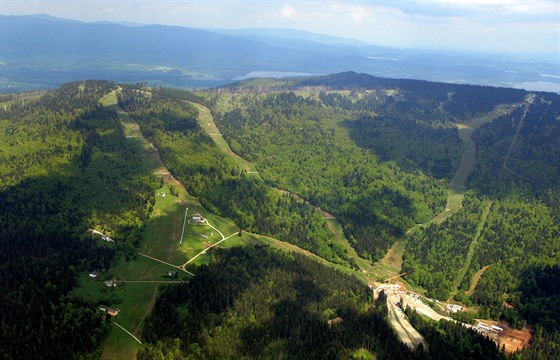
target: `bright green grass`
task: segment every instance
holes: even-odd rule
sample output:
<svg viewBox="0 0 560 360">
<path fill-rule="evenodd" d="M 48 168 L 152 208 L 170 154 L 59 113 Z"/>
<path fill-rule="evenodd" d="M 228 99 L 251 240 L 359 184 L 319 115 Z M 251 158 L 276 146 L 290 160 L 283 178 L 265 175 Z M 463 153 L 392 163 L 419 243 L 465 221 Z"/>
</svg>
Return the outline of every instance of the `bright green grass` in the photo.
<svg viewBox="0 0 560 360">
<path fill-rule="evenodd" d="M 377 358 L 374 354 L 367 350 L 362 348 L 363 349 L 356 350 L 352 355 L 352 359 L 365 360 L 376 360 Z"/>
<path fill-rule="evenodd" d="M 210 136 L 211 136 L 218 148 L 233 159 L 240 167 L 250 175 L 262 180 L 259 174 L 255 164 L 252 163 L 241 157 L 232 151 L 229 145 L 223 137 L 219 129 L 216 125 L 209 109 L 200 104 L 191 102 L 191 104 L 197 108 L 199 112 L 197 120 L 201 128 Z"/>
<path fill-rule="evenodd" d="M 104 96 L 99 100 L 99 103 L 103 106 L 108 106 L 117 105 L 117 90 L 114 90 Z"/>
<path fill-rule="evenodd" d="M 140 339 L 145 321 L 155 302 L 158 290 L 158 284 L 136 283 L 128 283 L 124 284 L 119 284 L 114 290 L 118 292 L 122 302 L 111 305 L 120 309 L 119 315 L 113 319 L 115 321 Z M 101 358 L 110 359 L 131 359 L 135 357 L 139 344 L 121 329 L 113 325 L 112 328 L 103 345 L 103 352 Z"/>
<path fill-rule="evenodd" d="M 140 345 L 131 337 L 121 329 L 114 325 L 111 325 L 111 329 L 103 345 L 103 351 L 99 359 L 105 360 L 126 359 L 134 359 Z"/>
<path fill-rule="evenodd" d="M 381 260 L 377 262 L 373 265 L 373 275 L 375 280 L 381 282 L 398 275 L 401 273 L 402 263 L 402 257 L 404 253 L 405 249 L 405 245 L 402 241 L 398 241 L 392 246 Z M 399 281 L 403 281 L 402 278 L 398 278 Z"/>
</svg>

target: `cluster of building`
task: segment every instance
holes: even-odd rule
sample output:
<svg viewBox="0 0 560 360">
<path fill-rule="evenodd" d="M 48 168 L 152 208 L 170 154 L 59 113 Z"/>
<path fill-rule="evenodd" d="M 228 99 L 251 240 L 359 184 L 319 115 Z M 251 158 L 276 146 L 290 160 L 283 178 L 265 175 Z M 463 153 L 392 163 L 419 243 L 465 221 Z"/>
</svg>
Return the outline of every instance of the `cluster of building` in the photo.
<svg viewBox="0 0 560 360">
<path fill-rule="evenodd" d="M 489 326 L 488 324 L 481 322 L 479 322 L 476 327 L 476 330 L 480 331 L 478 332 L 488 333 L 492 333 L 497 334 L 503 331 L 503 328 L 493 325 Z"/>
</svg>

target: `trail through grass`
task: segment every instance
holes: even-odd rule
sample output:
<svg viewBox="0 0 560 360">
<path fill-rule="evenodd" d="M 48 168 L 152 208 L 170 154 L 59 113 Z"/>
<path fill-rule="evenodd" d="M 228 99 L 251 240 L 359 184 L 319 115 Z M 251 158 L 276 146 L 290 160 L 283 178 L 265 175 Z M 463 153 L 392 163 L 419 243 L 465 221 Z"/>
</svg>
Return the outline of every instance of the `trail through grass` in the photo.
<svg viewBox="0 0 560 360">
<path fill-rule="evenodd" d="M 481 218 L 478 224 L 468 250 L 465 260 L 462 267 L 457 275 L 454 280 L 452 286 L 452 290 L 449 297 L 449 302 L 457 294 L 459 286 L 467 272 L 472 262 L 473 257 L 480 235 L 485 224 L 492 205 L 492 201 L 487 201 L 482 213 Z"/>
</svg>

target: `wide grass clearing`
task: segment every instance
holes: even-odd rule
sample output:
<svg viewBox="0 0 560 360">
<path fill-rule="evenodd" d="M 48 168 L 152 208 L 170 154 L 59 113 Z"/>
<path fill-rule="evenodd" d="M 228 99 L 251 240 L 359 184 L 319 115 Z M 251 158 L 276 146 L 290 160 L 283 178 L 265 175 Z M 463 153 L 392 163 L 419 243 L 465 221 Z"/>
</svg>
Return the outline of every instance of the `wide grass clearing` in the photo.
<svg viewBox="0 0 560 360">
<path fill-rule="evenodd" d="M 117 94 L 119 90 L 120 89 L 118 89 L 110 92 L 104 96 L 99 100 L 99 103 L 103 106 L 110 106 L 117 105 L 118 101 L 117 98 Z"/>
<path fill-rule="evenodd" d="M 256 165 L 244 159 L 232 151 L 229 145 L 223 137 L 219 129 L 216 125 L 209 109 L 199 103 L 190 102 L 199 112 L 197 120 L 199 125 L 214 141 L 217 146 L 221 151 L 229 156 L 248 174 L 262 180 L 257 170 Z"/>
<path fill-rule="evenodd" d="M 377 358 L 375 355 L 366 349 L 362 348 L 363 349 L 356 350 L 352 355 L 352 359 L 363 360 L 376 360 Z"/>
<path fill-rule="evenodd" d="M 484 273 L 491 265 L 487 265 L 482 268 L 475 273 L 472 278 L 470 287 L 469 288 L 465 293 L 470 296 L 473 294 L 481 278 Z"/>
<path fill-rule="evenodd" d="M 142 158 L 146 160 L 146 168 L 162 178 L 162 187 L 155 192 L 155 203 L 143 234 L 143 240 L 139 251 L 166 262 L 180 266 L 212 244 L 223 239 L 217 230 L 228 236 L 238 231 L 238 227 L 231 221 L 210 213 L 200 205 L 197 199 L 189 195 L 183 185 L 176 180 L 166 169 L 156 148 L 144 138 L 137 123 L 117 106 L 116 110 L 128 141 L 137 145 Z M 86 273 L 80 275 L 78 288 L 74 290 L 74 294 L 85 298 L 96 304 L 121 309 L 115 321 L 137 337 L 141 338 L 144 323 L 154 304 L 160 287 L 174 280 L 167 277 L 167 271 L 178 271 L 179 279 L 187 280 L 190 276 L 174 267 L 136 254 L 131 260 L 121 259 L 107 272 L 103 272 L 93 279 Z M 108 337 L 104 340 L 102 359 L 129 359 L 135 357 L 139 344 L 121 329 L 113 325 Z M 207 225 L 197 225 L 187 222 L 182 245 L 180 239 L 187 207 L 189 217 L 199 212 L 216 230 Z M 106 106 L 116 106 L 116 93 L 112 92 L 103 98 L 101 103 Z M 208 262 L 208 256 L 199 256 L 190 268 Z M 118 282 L 116 287 L 110 288 L 105 285 L 104 280 L 114 279 Z M 231 238 L 231 243 L 240 244 L 240 238 L 236 236 Z M 98 246 L 113 246 L 107 243 L 100 242 Z"/>
<path fill-rule="evenodd" d="M 403 241 L 397 241 L 387 252 L 383 258 L 379 261 L 373 264 L 372 271 L 373 275 L 375 278 L 374 280 L 382 282 L 388 279 L 401 274 L 401 270 L 403 261 L 402 257 L 404 253 L 405 249 L 405 245 Z M 398 281 L 403 281 L 401 277 Z"/>
<path fill-rule="evenodd" d="M 106 273 L 100 273 L 97 278 L 92 278 L 86 273 L 79 275 L 79 287 L 73 291 L 73 295 L 80 296 L 87 299 L 93 303 L 106 308 L 110 307 L 120 309 L 119 315 L 113 319 L 137 337 L 141 338 L 144 322 L 154 304 L 160 283 L 132 283 L 117 281 L 116 287 L 107 287 L 103 281 L 110 279 L 149 279 L 162 280 L 161 273 L 166 274 L 168 266 L 158 263 L 152 264 L 145 259 L 140 258 L 128 261 L 120 259 L 116 266 Z M 113 326 L 103 345 L 103 352 L 101 358 L 108 359 L 121 359 L 132 358 L 136 352 L 139 344 L 121 329 Z M 142 270 L 147 270 L 143 274 Z"/>
<path fill-rule="evenodd" d="M 135 359 L 138 350 L 141 345 L 135 340 L 121 329 L 114 325 L 112 325 L 109 334 L 104 342 L 103 351 L 100 357 L 103 360 L 126 359 Z"/>
</svg>

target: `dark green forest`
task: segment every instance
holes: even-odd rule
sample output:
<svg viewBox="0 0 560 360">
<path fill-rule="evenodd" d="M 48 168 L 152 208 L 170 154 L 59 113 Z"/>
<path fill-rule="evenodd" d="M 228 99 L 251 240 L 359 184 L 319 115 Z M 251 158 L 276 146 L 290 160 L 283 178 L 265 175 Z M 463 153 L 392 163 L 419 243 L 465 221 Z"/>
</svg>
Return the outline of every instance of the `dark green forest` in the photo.
<svg viewBox="0 0 560 360">
<path fill-rule="evenodd" d="M 85 300 L 68 295 L 76 285 L 77 272 L 108 269 L 116 258 L 132 256 L 131 250 L 141 231 L 141 225 L 148 215 L 146 203 L 151 199 L 158 182 L 146 171 L 138 151 L 125 142 L 124 135 L 113 111 L 100 107 L 97 101 L 116 85 L 101 81 L 88 81 L 65 85 L 38 98 L 22 100 L 0 105 L 0 122 L 2 141 L 0 148 L 1 179 L 0 194 L 0 285 L 2 291 L 0 295 L 0 353 L 12 359 L 39 358 L 65 359 L 83 357 L 96 358 L 99 354 L 99 346 L 109 327 L 95 312 L 94 305 Z M 100 227 L 117 240 L 116 245 L 100 244 L 87 233 L 88 228 Z"/>
<path fill-rule="evenodd" d="M 444 178 L 437 179 L 424 173 L 419 166 L 414 166 L 411 172 L 404 171 L 395 161 L 385 162 L 369 148 L 357 145 L 352 136 L 355 121 L 361 123 L 364 116 L 376 117 L 374 110 L 355 110 L 363 107 L 374 106 L 378 101 L 375 93 L 347 95 L 343 97 L 346 101 L 338 100 L 336 95 L 310 93 L 304 96 L 290 92 L 237 96 L 232 110 L 220 111 L 220 98 L 214 100 L 214 115 L 217 123 L 233 150 L 256 164 L 263 177 L 274 186 L 297 194 L 312 203 L 335 215 L 343 224 L 347 236 L 361 256 L 376 260 L 381 258 L 389 247 L 414 223 L 426 221 L 441 209 L 445 202 Z M 418 147 L 423 139 L 415 138 L 416 144 L 411 144 L 411 148 Z M 450 156 L 457 153 L 452 139 Z M 379 146 L 394 146 L 379 141 Z M 387 124 L 395 129 L 399 126 Z M 413 127 L 419 125 L 411 121 Z"/>
<path fill-rule="evenodd" d="M 386 299 L 382 292 L 372 307 L 371 291 L 355 278 L 330 269 L 300 254 L 286 254 L 264 247 L 255 247 L 213 252 L 211 264 L 199 268 L 196 277 L 188 284 L 171 288 L 160 297 L 146 328 L 145 339 L 150 342 L 139 351 L 138 359 L 154 359 L 171 356 L 176 359 L 252 359 L 275 358 L 304 359 L 351 359 L 357 350 L 364 349 L 382 359 L 459 359 L 475 358 L 504 359 L 504 355 L 492 341 L 458 324 L 445 321 L 432 325 L 415 314 L 417 326 L 427 335 L 430 346 L 429 352 L 420 347 L 413 352 L 398 340 L 386 321 L 387 313 Z"/>
<path fill-rule="evenodd" d="M 558 357 L 560 285 L 560 96 L 552 94 L 529 94 L 520 90 L 383 79 L 352 73 L 311 78 L 243 82 L 211 91 L 190 92 L 92 80 L 70 83 L 46 92 L 0 97 L 0 352 L 6 359 L 45 358 L 98 358 L 110 323 L 94 311 L 99 304 L 72 294 L 79 273 L 108 270 L 117 262 L 134 258 L 143 240 L 142 235 L 155 201 L 154 193 L 161 185 L 136 143 L 127 141 L 115 107 L 100 106 L 99 99 L 118 88 L 118 106 L 137 121 L 145 137 L 157 147 L 167 168 L 208 211 L 232 219 L 240 229 L 273 237 L 310 251 L 330 262 L 358 270 L 357 263 L 334 237 L 317 205 L 335 216 L 358 255 L 373 263 L 382 258 L 395 241 L 406 243 L 403 266 L 404 280 L 429 296 L 443 300 L 451 296 L 466 305 L 477 307 L 476 317 L 502 320 L 517 328 L 531 326 L 534 344 L 512 358 L 544 359 Z M 409 309 L 404 312 L 429 345 L 412 351 L 400 342 L 388 322 L 385 294 L 373 301 L 371 290 L 356 278 L 320 264 L 303 254 L 287 253 L 264 246 L 209 250 L 209 263 L 194 270 L 197 275 L 183 284 L 168 285 L 158 298 L 145 329 L 139 359 L 289 358 L 346 359 L 365 353 L 381 359 L 510 358 L 491 341 L 453 322 L 430 322 Z M 447 186 L 459 167 L 463 145 L 456 131 L 458 124 L 491 111 L 499 104 L 516 104 L 511 113 L 495 114 L 495 120 L 482 125 L 471 135 L 476 147 L 476 167 L 467 182 L 462 208 L 443 222 L 420 227 L 446 208 Z M 199 125 L 195 101 L 208 107 L 233 152 L 256 164 L 260 177 L 251 176 L 222 151 Z M 105 242 L 87 233 L 91 227 L 110 235 L 116 242 Z M 475 272 L 487 268 L 472 292 L 468 292 Z"/>
</svg>

